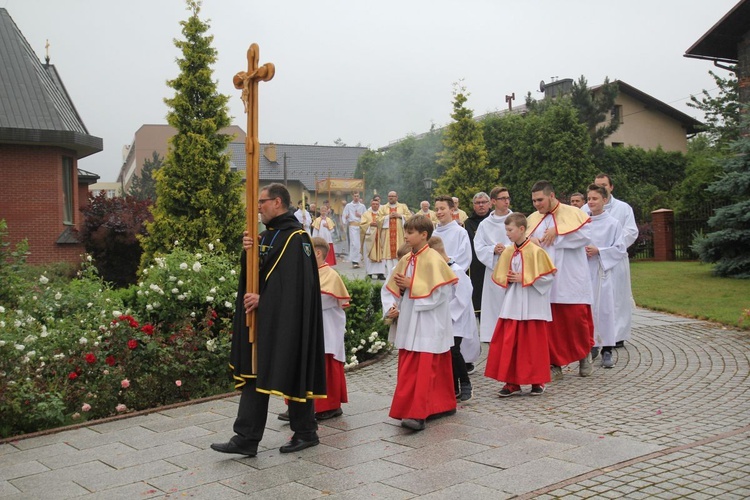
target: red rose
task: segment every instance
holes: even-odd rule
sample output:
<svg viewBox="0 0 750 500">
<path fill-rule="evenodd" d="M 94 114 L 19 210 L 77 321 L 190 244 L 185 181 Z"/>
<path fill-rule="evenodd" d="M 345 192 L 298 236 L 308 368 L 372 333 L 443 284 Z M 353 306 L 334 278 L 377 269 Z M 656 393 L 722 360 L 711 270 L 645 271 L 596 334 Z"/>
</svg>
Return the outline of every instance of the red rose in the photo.
<svg viewBox="0 0 750 500">
<path fill-rule="evenodd" d="M 134 320 L 131 318 L 129 321 L 129 325 L 133 328 L 138 328 L 139 324 Z"/>
<path fill-rule="evenodd" d="M 148 324 L 145 324 L 141 329 L 142 332 L 149 336 L 153 335 L 154 328 L 152 325 Z"/>
<path fill-rule="evenodd" d="M 211 312 L 211 317 L 215 319 L 218 315 L 216 311 L 212 309 Z"/>
<path fill-rule="evenodd" d="M 75 372 L 70 372 L 68 376 L 69 379 L 71 380 L 75 380 L 78 376 L 79 375 Z"/>
<path fill-rule="evenodd" d="M 129 339 L 127 343 L 128 348 L 132 350 L 137 348 L 138 344 L 139 343 L 135 340 L 133 339 Z"/>
<path fill-rule="evenodd" d="M 214 322 L 212 320 L 208 320 L 207 322 L 207 326 L 209 327 L 213 326 Z"/>
<path fill-rule="evenodd" d="M 85 360 L 88 364 L 92 364 L 95 363 L 97 358 L 96 357 L 93 353 L 87 353 L 85 356 Z"/>
<path fill-rule="evenodd" d="M 111 355 L 109 356 L 107 356 L 105 360 L 106 364 L 110 366 L 114 366 L 116 362 L 115 357 Z"/>
</svg>

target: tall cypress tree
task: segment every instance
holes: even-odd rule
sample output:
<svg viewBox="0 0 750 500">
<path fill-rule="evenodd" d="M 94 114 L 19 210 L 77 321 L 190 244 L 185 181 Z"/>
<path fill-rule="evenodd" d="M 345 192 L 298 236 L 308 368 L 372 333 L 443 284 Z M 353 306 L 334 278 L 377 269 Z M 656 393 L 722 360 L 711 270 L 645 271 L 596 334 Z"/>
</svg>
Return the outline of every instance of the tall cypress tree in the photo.
<svg viewBox="0 0 750 500">
<path fill-rule="evenodd" d="M 182 247 L 197 251 L 206 248 L 209 242 L 219 249 L 239 251 L 244 223 L 244 209 L 241 198 L 241 177 L 230 171 L 227 148 L 231 137 L 218 131 L 230 124 L 227 107 L 228 97 L 218 93 L 211 66 L 216 62 L 217 51 L 212 47 L 213 36 L 206 35 L 210 25 L 199 18 L 201 1 L 187 0 L 188 9 L 193 14 L 185 21 L 181 21 L 183 40 L 174 39 L 175 46 L 181 50 L 183 56 L 177 59 L 180 74 L 166 83 L 175 90 L 174 97 L 164 99 L 169 108 L 167 122 L 178 130 L 170 141 L 170 147 L 162 167 L 155 173 L 157 202 L 153 209 L 154 221 L 147 227 L 149 235 L 143 240 L 144 251 L 142 265 L 148 264 L 156 254 L 170 251 L 177 239 Z"/>
<path fill-rule="evenodd" d="M 458 84 L 454 86 L 453 112 L 451 116 L 454 120 L 447 128 L 443 137 L 443 144 L 445 148 L 439 155 L 438 163 L 447 169 L 438 180 L 438 193 L 459 197 L 461 206 L 470 208 L 473 195 L 480 191 L 488 192 L 499 180 L 499 168 L 488 166 L 488 159 L 483 132 L 483 124 L 474 119 L 472 110 L 464 106 L 468 97 L 465 86 Z"/>
</svg>

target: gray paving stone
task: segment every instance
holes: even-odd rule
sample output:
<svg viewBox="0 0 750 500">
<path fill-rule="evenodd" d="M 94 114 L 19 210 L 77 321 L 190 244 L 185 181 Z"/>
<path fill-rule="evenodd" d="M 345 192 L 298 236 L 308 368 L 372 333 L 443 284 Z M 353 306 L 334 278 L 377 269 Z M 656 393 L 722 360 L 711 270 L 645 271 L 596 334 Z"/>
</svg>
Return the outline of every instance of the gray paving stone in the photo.
<svg viewBox="0 0 750 500">
<path fill-rule="evenodd" d="M 14 487 L 11 483 L 6 480 L 2 480 L 0 483 L 0 497 L 4 498 L 15 494 L 19 494 L 22 492 L 18 488 Z"/>
<path fill-rule="evenodd" d="M 460 499 L 483 500 L 505 500 L 514 497 L 514 494 L 503 492 L 470 482 L 466 482 L 458 484 L 418 497 L 424 500 L 451 500 Z M 539 495 L 539 499 L 544 498 Z"/>
<path fill-rule="evenodd" d="M 563 460 L 582 464 L 595 468 L 605 467 L 611 465 L 622 462 L 663 449 L 663 447 L 655 445 L 641 443 L 626 439 L 618 438 L 609 438 L 596 441 L 590 444 L 562 451 L 556 451 L 549 454 L 549 456 Z"/>
<path fill-rule="evenodd" d="M 463 483 L 467 483 L 478 477 L 490 474 L 497 469 L 481 464 L 458 459 L 453 461 L 443 463 L 430 469 L 410 472 L 391 478 L 382 480 L 383 483 L 418 495 L 422 495 Z"/>
<path fill-rule="evenodd" d="M 519 465 L 475 479 L 476 483 L 492 488 L 511 493 L 519 494 L 535 490 L 585 473 L 591 470 L 590 468 L 577 464 L 562 461 L 550 458 L 541 458 L 533 461 L 523 463 Z"/>
<path fill-rule="evenodd" d="M 243 474 L 219 481 L 224 485 L 246 494 L 258 492 L 296 481 L 300 482 L 309 477 L 314 477 L 331 473 L 333 469 L 301 459 L 297 459 L 271 468 L 261 470 L 253 469 Z M 269 496 L 266 498 L 273 498 Z"/>
<path fill-rule="evenodd" d="M 21 493 L 18 493 L 7 496 L 3 496 L 3 500 L 14 500 L 19 499 L 30 500 L 28 499 L 40 500 L 51 499 L 49 500 L 76 498 L 88 493 L 88 490 L 71 481 L 58 480 L 53 482 L 46 482 L 38 487 L 31 489 L 22 489 Z"/>
<path fill-rule="evenodd" d="M 192 426 L 202 426 L 205 424 L 213 422 L 224 422 L 227 418 L 220 414 L 215 413 L 208 411 L 197 413 L 192 413 L 185 416 L 176 418 L 172 417 L 171 419 L 153 423 L 148 426 L 149 429 L 155 432 L 161 432 Z"/>
<path fill-rule="evenodd" d="M 173 431 L 143 433 L 130 436 L 123 437 L 120 441 L 127 445 L 140 450 L 165 444 L 186 440 L 200 436 L 211 435 L 211 431 L 195 426 L 190 426 L 184 428 L 172 430 Z"/>
<path fill-rule="evenodd" d="M 349 448 L 343 449 L 330 448 L 330 452 L 308 457 L 307 459 L 313 462 L 335 469 L 339 469 L 381 458 L 399 463 L 401 463 L 397 460 L 393 460 L 393 456 L 413 449 L 411 448 L 382 440 L 378 440 Z"/>
<path fill-rule="evenodd" d="M 170 421 L 170 418 L 157 412 L 143 415 L 122 418 L 108 422 L 99 424 L 93 424 L 90 428 L 91 430 L 101 434 L 116 432 L 133 427 L 142 427 L 148 429 L 149 425 L 163 421 Z"/>
<path fill-rule="evenodd" d="M 147 478 L 149 483 L 161 490 L 169 493 L 184 490 L 197 486 L 218 481 L 247 473 L 251 467 L 239 461 L 231 460 L 227 460 L 220 462 L 213 462 L 201 466 L 183 470 L 172 464 L 165 462 L 171 470 Z"/>
<path fill-rule="evenodd" d="M 384 423 L 380 423 L 356 429 L 343 433 L 340 432 L 332 435 L 320 438 L 322 443 L 335 448 L 342 449 L 354 447 L 366 443 L 382 439 L 386 439 L 402 435 L 410 431 L 394 425 Z"/>
<path fill-rule="evenodd" d="M 13 445 L 20 450 L 27 450 L 60 443 L 73 441 L 87 437 L 94 436 L 99 434 L 88 428 L 80 428 L 67 431 L 63 433 L 58 433 L 20 440 L 13 442 Z"/>
<path fill-rule="evenodd" d="M 104 461 L 101 459 L 120 453 L 133 452 L 133 449 L 121 443 L 116 442 L 97 447 L 83 450 L 79 450 L 72 447 L 68 447 L 69 451 L 62 453 L 38 459 L 38 460 L 50 469 L 58 469 L 86 463 L 94 461 Z"/>
<path fill-rule="evenodd" d="M 265 500 L 273 498 L 288 500 L 305 500 L 327 496 L 315 489 L 301 484 L 292 482 L 285 484 L 259 492 L 249 493 L 243 498 Z"/>
<path fill-rule="evenodd" d="M 165 493 L 142 481 L 121 486 L 110 488 L 85 495 L 79 498 L 83 500 L 128 500 L 136 498 L 140 499 L 144 499 L 160 497 Z"/>
<path fill-rule="evenodd" d="M 489 449 L 489 447 L 468 441 L 454 439 L 435 444 L 426 446 L 418 449 L 406 448 L 403 452 L 389 456 L 385 460 L 400 464 L 417 469 L 424 469 L 436 466 L 446 462 L 480 453 Z"/>
<path fill-rule="evenodd" d="M 227 499 L 244 497 L 243 493 L 217 482 L 213 482 L 173 493 L 169 493 L 160 498 L 167 498 L 174 499 L 175 497 L 179 498 L 202 499 L 206 500 Z"/>
<path fill-rule="evenodd" d="M 328 495 L 326 491 L 321 492 L 326 494 L 326 500 L 361 500 L 365 498 L 388 500 L 406 500 L 417 497 L 411 493 L 377 482 L 379 483 L 370 483 L 355 489 L 348 490 L 333 494 Z"/>
<path fill-rule="evenodd" d="M 533 438 L 529 438 L 523 440 L 475 454 L 466 459 L 494 467 L 506 469 L 516 466 L 520 464 L 567 450 L 575 446 L 574 445 Z"/>
<path fill-rule="evenodd" d="M 127 449 L 101 457 L 101 461 L 117 469 L 121 469 L 134 466 L 140 464 L 145 464 L 158 461 L 164 459 L 172 459 L 176 457 L 198 451 L 198 449 L 194 447 L 181 442 L 174 442 L 141 450 L 137 450 L 127 447 Z M 169 461 L 174 464 L 174 459 Z"/>
<path fill-rule="evenodd" d="M 178 467 L 163 460 L 160 460 L 122 469 L 118 469 L 100 473 L 95 475 L 90 474 L 75 481 L 93 492 L 137 482 L 156 480 L 165 475 L 182 470 Z"/>
<path fill-rule="evenodd" d="M 436 420 L 427 422 L 427 427 L 426 431 L 415 432 L 404 429 L 402 433 L 385 439 L 395 443 L 415 448 L 419 448 L 431 445 L 452 439 L 466 439 L 475 434 L 482 432 L 482 429 L 452 422 L 453 417 L 446 417 Z"/>
<path fill-rule="evenodd" d="M 393 477 L 413 471 L 413 469 L 378 459 L 364 464 L 360 464 L 350 467 L 332 472 L 321 474 L 297 481 L 318 490 L 334 493 L 360 487 L 366 484 L 381 481 L 388 478 Z"/>
<path fill-rule="evenodd" d="M 46 471 L 12 480 L 10 483 L 25 493 L 34 495 L 43 493 L 48 490 L 56 490 L 58 482 L 61 484 L 69 482 L 82 483 L 85 479 L 114 470 L 104 463 L 97 461 L 76 465 L 69 467 Z M 90 491 L 83 491 L 84 494 Z"/>
<path fill-rule="evenodd" d="M 43 458 L 53 457 L 64 454 L 77 452 L 78 450 L 65 443 L 59 442 L 47 445 L 22 451 L 9 445 L 4 445 L 7 452 L 0 456 L 0 468 L 11 465 L 17 465 L 24 462 L 45 459 Z"/>
</svg>

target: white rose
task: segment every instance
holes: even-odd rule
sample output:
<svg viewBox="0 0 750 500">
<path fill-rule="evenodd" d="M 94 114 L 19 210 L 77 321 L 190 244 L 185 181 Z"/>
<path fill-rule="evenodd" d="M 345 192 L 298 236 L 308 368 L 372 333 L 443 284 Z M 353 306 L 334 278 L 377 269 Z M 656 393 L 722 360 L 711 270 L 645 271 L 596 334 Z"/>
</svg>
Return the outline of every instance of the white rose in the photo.
<svg viewBox="0 0 750 500">
<path fill-rule="evenodd" d="M 202 258 L 202 254 L 200 253 L 196 253 L 195 255 L 196 259 L 200 259 Z"/>
<path fill-rule="evenodd" d="M 0 306 L 0 313 L 5 313 L 5 308 L 2 306 Z"/>
<path fill-rule="evenodd" d="M 225 282 L 226 280 L 226 278 L 222 276 L 219 279 L 220 282 Z"/>
<path fill-rule="evenodd" d="M 171 291 L 172 294 L 177 294 L 179 293 L 179 289 L 177 288 L 173 288 Z"/>
<path fill-rule="evenodd" d="M 23 351 L 25 348 L 25 346 L 21 344 L 15 344 L 15 348 L 20 351 Z"/>
<path fill-rule="evenodd" d="M 118 318 L 121 316 L 122 316 L 122 312 L 117 310 L 114 310 L 112 311 L 113 317 Z"/>
<path fill-rule="evenodd" d="M 62 294 L 59 292 L 57 292 L 54 297 L 56 301 L 57 300 L 60 300 L 62 298 Z"/>
<path fill-rule="evenodd" d="M 182 280 L 178 280 L 177 283 L 178 286 L 180 286 L 184 285 L 184 282 Z"/>
<path fill-rule="evenodd" d="M 214 294 L 216 293 L 216 289 L 217 288 L 213 287 L 209 290 L 209 293 Z"/>
<path fill-rule="evenodd" d="M 232 305 L 229 301 L 225 301 L 224 304 L 225 307 L 227 308 L 231 308 L 232 306 Z"/>
<path fill-rule="evenodd" d="M 196 317 L 196 313 L 195 312 L 191 312 L 190 315 L 193 319 L 194 318 Z"/>
<path fill-rule="evenodd" d="M 85 337 L 81 337 L 79 340 L 79 344 L 84 345 L 88 343 L 88 341 Z"/>
<path fill-rule="evenodd" d="M 214 301 L 214 297 L 212 296 L 206 296 L 206 301 L 210 303 Z"/>
<path fill-rule="evenodd" d="M 49 280 L 46 276 L 42 275 L 41 277 L 40 275 L 39 282 L 42 284 L 46 284 L 50 281 Z"/>
<path fill-rule="evenodd" d="M 181 301 L 185 300 L 186 296 L 183 294 L 181 294 L 177 296 L 177 299 Z"/>
<path fill-rule="evenodd" d="M 214 250 L 214 246 L 213 243 L 208 243 L 208 248 L 211 252 L 212 251 Z"/>
<path fill-rule="evenodd" d="M 179 267 L 181 268 L 179 269 L 185 270 L 189 267 L 188 266 L 185 262 L 181 263 Z"/>
<path fill-rule="evenodd" d="M 236 272 L 233 268 L 231 271 L 230 269 L 230 274 L 232 275 L 236 275 Z"/>
<path fill-rule="evenodd" d="M 2 340 L 0 340 L 0 347 L 2 347 L 6 345 L 6 341 Z M 1 324 L 0 324 L 0 326 L 5 326 Z"/>
<path fill-rule="evenodd" d="M 200 271 L 202 266 L 201 265 L 199 262 L 195 262 L 192 267 L 192 268 L 194 272 L 198 272 Z"/>
<path fill-rule="evenodd" d="M 148 311 L 152 311 L 153 310 L 153 306 L 151 304 L 147 304 L 146 306 L 146 310 Z"/>
</svg>

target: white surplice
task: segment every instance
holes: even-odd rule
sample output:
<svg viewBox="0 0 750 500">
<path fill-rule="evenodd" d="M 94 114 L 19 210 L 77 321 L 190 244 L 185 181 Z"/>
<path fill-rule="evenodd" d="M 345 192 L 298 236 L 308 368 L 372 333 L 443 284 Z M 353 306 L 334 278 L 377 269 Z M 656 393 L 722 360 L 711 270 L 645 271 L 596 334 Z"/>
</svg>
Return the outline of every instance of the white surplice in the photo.
<svg viewBox="0 0 750 500">
<path fill-rule="evenodd" d="M 344 338 L 346 327 L 346 318 L 344 309 L 341 307 L 340 300 L 326 293 L 321 293 L 325 351 L 328 354 L 333 354 L 335 360 L 345 363 L 346 361 L 345 355 Z"/>
<path fill-rule="evenodd" d="M 464 273 L 467 273 L 472 259 L 471 243 L 467 231 L 454 220 L 445 225 L 440 225 L 436 226 L 433 232 L 433 236 L 438 236 L 442 239 L 445 249 L 446 254 L 454 260 Z"/>
<path fill-rule="evenodd" d="M 623 238 L 623 232 L 620 223 L 606 211 L 601 214 L 591 216 L 591 244 L 599 249 L 599 254 L 588 258 L 588 262 L 593 291 L 592 315 L 594 322 L 594 337 L 595 345 L 599 347 L 608 346 L 614 346 L 616 341 L 616 318 L 614 290 L 616 286 L 614 270 L 621 261 L 627 261 L 627 251 Z"/>
<path fill-rule="evenodd" d="M 492 280 L 492 274 L 500 255 L 494 253 L 495 244 L 500 243 L 506 246 L 511 244 L 505 230 L 505 220 L 511 212 L 503 216 L 497 216 L 493 212 L 480 223 L 474 237 L 474 249 L 478 259 L 485 267 L 482 297 L 481 308 L 482 313 L 480 318 L 479 333 L 481 342 L 490 342 L 502 307 L 506 291 Z"/>
<path fill-rule="evenodd" d="M 556 278 L 554 274 L 547 274 L 537 278 L 531 286 L 523 286 L 519 283 L 509 283 L 505 291 L 505 297 L 499 314 L 500 318 L 520 321 L 533 320 L 541 320 L 551 322 L 552 318 L 549 293 Z M 518 273 L 523 271 L 522 260 L 520 253 L 515 253 L 511 259 L 511 270 Z"/>
<path fill-rule="evenodd" d="M 462 355 L 464 354 L 463 349 L 464 343 L 478 337 L 476 318 L 474 314 L 472 299 L 473 288 L 472 283 L 470 278 L 455 262 L 449 261 L 449 265 L 458 278 L 458 282 L 455 287 L 455 292 L 453 297 L 450 302 L 450 310 L 454 336 L 463 338 L 461 346 Z M 465 362 L 472 362 L 477 360 L 470 361 L 464 356 Z"/>
</svg>

